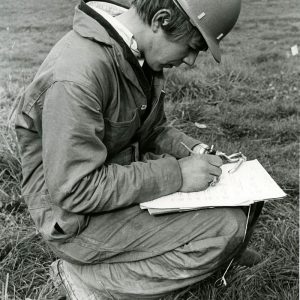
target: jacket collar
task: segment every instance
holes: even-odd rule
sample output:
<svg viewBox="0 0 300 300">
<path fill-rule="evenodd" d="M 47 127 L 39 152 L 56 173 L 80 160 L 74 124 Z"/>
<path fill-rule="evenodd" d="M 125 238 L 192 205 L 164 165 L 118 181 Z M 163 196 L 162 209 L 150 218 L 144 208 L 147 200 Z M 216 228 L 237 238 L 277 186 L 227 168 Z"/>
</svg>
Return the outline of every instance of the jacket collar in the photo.
<svg viewBox="0 0 300 300">
<path fill-rule="evenodd" d="M 109 35 L 103 26 L 102 26 L 94 19 L 89 16 L 80 9 L 79 4 L 75 9 L 75 13 L 73 23 L 73 30 L 80 34 L 83 37 L 95 40 L 100 43 L 107 44 L 105 45 L 112 46 L 112 41 Z"/>
<path fill-rule="evenodd" d="M 149 102 L 151 98 L 151 80 L 148 80 L 137 59 L 128 46 L 109 22 L 85 3 L 89 0 L 82 0 L 78 7 L 76 8 L 76 12 L 73 29 L 83 36 L 92 39 L 110 46 L 114 49 L 116 59 L 123 73 L 137 88 L 143 92 Z M 151 70 L 150 78 L 152 78 L 155 73 Z M 119 47 L 115 47 L 117 43 Z M 76 28 L 75 25 L 75 19 L 76 21 Z M 117 49 L 120 48 L 121 52 Z"/>
</svg>

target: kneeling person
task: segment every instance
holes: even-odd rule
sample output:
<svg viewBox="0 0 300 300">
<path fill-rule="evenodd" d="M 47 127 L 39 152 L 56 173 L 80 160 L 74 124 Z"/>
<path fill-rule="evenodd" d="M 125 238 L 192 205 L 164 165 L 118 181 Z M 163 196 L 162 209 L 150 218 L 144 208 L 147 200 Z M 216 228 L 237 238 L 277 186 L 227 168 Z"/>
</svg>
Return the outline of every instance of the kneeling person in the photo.
<svg viewBox="0 0 300 300">
<path fill-rule="evenodd" d="M 140 203 L 179 191 L 188 192 L 203 190 L 207 188 L 214 177 L 221 175 L 221 160 L 218 156 L 203 154 L 200 142 L 167 125 L 163 105 L 163 69 L 186 64 L 192 67 L 199 52 L 209 49 L 216 61 L 221 62 L 219 42 L 233 27 L 239 15 L 240 0 L 225 0 L 221 2 L 198 0 L 134 0 L 130 8 L 114 16 L 101 9 L 103 3 L 83 1 L 76 7 L 73 29 L 55 45 L 41 66 L 33 81 L 25 91 L 19 105 L 16 126 L 21 152 L 23 168 L 23 192 L 31 215 L 43 237 L 61 260 L 59 268 L 64 271 L 65 279 L 71 283 L 81 299 L 86 299 L 91 292 L 98 300 L 113 297 L 124 299 L 157 298 L 169 292 L 201 280 L 229 262 L 242 248 L 246 219 L 242 210 L 238 208 L 222 208 L 153 217 L 138 208 Z M 200 155 L 190 155 L 180 142 L 195 150 Z"/>
</svg>

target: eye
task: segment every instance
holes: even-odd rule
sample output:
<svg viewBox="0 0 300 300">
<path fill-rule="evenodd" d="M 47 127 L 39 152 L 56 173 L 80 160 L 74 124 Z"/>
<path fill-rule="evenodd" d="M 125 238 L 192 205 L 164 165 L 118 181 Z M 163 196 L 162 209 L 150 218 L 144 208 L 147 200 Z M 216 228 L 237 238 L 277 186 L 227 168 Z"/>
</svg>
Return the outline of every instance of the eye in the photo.
<svg viewBox="0 0 300 300">
<path fill-rule="evenodd" d="M 192 50 L 191 51 L 199 53 L 197 52 L 204 52 L 208 50 L 208 47 L 206 43 L 205 44 L 197 45 L 198 46 L 191 45 L 188 47 Z"/>
<path fill-rule="evenodd" d="M 189 47 L 190 51 L 195 52 L 197 52 L 198 54 L 199 50 L 199 49 L 193 46 L 191 46 Z"/>
<path fill-rule="evenodd" d="M 208 46 L 206 45 L 204 45 L 198 50 L 202 52 L 206 52 L 208 50 Z"/>
</svg>

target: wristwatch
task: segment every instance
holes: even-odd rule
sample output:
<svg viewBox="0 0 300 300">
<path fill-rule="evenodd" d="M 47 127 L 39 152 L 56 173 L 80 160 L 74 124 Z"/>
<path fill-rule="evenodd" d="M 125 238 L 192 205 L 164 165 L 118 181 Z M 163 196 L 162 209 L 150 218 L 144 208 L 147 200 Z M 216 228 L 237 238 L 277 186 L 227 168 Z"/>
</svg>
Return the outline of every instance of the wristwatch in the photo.
<svg viewBox="0 0 300 300">
<path fill-rule="evenodd" d="M 210 153 L 211 149 L 213 146 L 211 147 L 206 144 L 202 143 L 200 143 L 193 147 L 193 149 L 192 149 L 195 154 L 205 154 Z"/>
</svg>

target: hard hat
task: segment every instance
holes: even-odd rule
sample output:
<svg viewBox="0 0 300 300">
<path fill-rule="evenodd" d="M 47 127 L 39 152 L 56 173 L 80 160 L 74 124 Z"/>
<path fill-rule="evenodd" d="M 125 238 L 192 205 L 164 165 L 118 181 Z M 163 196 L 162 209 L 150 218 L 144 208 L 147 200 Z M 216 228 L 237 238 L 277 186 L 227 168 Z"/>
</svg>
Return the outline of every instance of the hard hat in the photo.
<svg viewBox="0 0 300 300">
<path fill-rule="evenodd" d="M 214 58 L 217 62 L 221 62 L 221 54 L 219 46 L 219 42 L 228 34 L 235 24 L 239 15 L 241 7 L 241 0 L 173 0 L 176 5 L 188 16 L 191 23 L 199 30 L 206 42 Z"/>
</svg>

